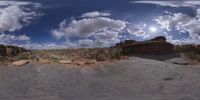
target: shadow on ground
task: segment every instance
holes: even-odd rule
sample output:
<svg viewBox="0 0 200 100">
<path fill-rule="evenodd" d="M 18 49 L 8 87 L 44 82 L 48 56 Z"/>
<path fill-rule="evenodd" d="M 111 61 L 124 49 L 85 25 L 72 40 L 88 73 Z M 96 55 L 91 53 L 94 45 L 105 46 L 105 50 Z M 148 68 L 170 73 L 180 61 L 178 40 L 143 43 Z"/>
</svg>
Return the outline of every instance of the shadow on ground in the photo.
<svg viewBox="0 0 200 100">
<path fill-rule="evenodd" d="M 181 54 L 179 53 L 170 53 L 172 54 L 163 55 L 159 55 L 145 54 L 146 55 L 142 54 L 137 54 L 131 56 L 138 57 L 147 59 L 151 59 L 160 61 L 164 61 L 176 58 L 181 58 Z"/>
</svg>

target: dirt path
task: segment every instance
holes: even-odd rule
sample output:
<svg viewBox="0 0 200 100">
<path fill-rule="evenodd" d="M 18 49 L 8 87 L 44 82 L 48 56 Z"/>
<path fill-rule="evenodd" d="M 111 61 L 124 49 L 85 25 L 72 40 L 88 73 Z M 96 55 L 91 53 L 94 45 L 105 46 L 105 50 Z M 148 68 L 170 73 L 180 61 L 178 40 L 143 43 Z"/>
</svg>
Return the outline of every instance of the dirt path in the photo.
<svg viewBox="0 0 200 100">
<path fill-rule="evenodd" d="M 88 66 L 62 65 L 50 65 L 32 64 L 28 64 L 24 66 L 16 68 L 7 66 L 0 67 L 0 100 L 199 100 L 200 98 L 200 65 L 182 65 L 172 64 L 164 62 L 133 57 L 128 60 L 122 60 L 118 62 L 107 64 L 103 64 Z"/>
</svg>

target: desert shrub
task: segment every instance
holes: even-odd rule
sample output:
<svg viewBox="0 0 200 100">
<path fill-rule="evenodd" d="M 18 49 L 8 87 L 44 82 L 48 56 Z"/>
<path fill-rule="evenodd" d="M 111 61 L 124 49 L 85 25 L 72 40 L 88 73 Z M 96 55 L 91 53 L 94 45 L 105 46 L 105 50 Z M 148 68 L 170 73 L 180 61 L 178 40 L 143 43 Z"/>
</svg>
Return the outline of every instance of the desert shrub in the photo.
<svg viewBox="0 0 200 100">
<path fill-rule="evenodd" d="M 199 61 L 200 63 L 200 47 L 195 45 L 178 45 L 180 46 L 175 46 L 175 48 L 174 48 L 177 52 L 181 52 L 182 53 L 187 57 L 192 60 Z"/>
<path fill-rule="evenodd" d="M 98 49 L 97 49 L 96 53 L 95 57 L 96 55 L 95 59 L 98 61 L 104 61 L 109 59 L 109 55 L 108 57 L 109 53 L 109 51 L 108 50 Z"/>
<path fill-rule="evenodd" d="M 184 55 L 190 59 L 193 60 L 200 62 L 200 53 L 198 53 L 194 51 L 189 51 L 191 52 L 184 52 Z"/>
<path fill-rule="evenodd" d="M 14 58 L 17 60 L 28 60 L 30 58 L 26 55 L 19 55 Z"/>
<path fill-rule="evenodd" d="M 191 52 L 192 51 L 197 52 L 197 49 L 195 45 L 178 45 L 174 47 L 174 50 L 178 52 Z"/>
<path fill-rule="evenodd" d="M 193 60 L 196 60 L 197 58 L 197 54 L 196 53 L 192 51 L 193 52 L 185 52 L 184 54 L 189 58 Z"/>
<path fill-rule="evenodd" d="M 121 50 L 119 49 L 112 49 L 110 52 L 110 57 L 113 59 L 120 59 L 122 55 Z"/>
<path fill-rule="evenodd" d="M 196 61 L 197 60 L 199 63 L 200 61 L 200 55 L 197 55 Z"/>
</svg>

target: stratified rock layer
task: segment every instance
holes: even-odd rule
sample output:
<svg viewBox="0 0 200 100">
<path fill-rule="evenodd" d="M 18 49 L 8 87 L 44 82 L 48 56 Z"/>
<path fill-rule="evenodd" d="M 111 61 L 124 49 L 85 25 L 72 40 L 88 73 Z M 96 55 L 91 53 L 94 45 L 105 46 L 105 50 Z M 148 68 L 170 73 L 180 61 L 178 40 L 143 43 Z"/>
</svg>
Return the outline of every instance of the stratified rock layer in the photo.
<svg viewBox="0 0 200 100">
<path fill-rule="evenodd" d="M 4 56 L 2 57 L 7 56 L 12 57 L 13 56 L 17 56 L 19 54 L 27 51 L 25 48 L 13 46 L 8 46 L 0 45 L 0 56 Z"/>
<path fill-rule="evenodd" d="M 116 48 L 121 48 L 122 52 L 122 54 L 128 55 L 135 54 L 159 54 L 157 55 L 164 54 L 169 54 L 174 52 L 173 47 L 174 49 L 174 45 L 170 43 L 166 42 L 166 38 L 164 37 L 156 37 L 156 38 L 149 40 L 141 42 L 138 42 L 130 40 L 116 44 Z"/>
</svg>

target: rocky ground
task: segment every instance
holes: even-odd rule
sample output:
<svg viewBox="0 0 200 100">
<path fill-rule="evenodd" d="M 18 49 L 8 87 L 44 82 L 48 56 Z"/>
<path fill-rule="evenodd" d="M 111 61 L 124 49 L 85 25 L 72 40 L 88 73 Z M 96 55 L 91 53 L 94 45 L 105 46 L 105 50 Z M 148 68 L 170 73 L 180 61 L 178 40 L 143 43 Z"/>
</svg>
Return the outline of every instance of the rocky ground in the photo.
<svg viewBox="0 0 200 100">
<path fill-rule="evenodd" d="M 108 48 L 94 48 L 86 49 L 82 48 L 78 49 L 48 50 L 35 50 L 30 51 L 23 48 L 11 46 L 0 46 L 0 100 L 200 100 L 200 91 L 199 93 L 200 85 L 198 84 L 200 81 L 200 65 L 198 61 L 200 57 L 199 46 L 186 45 L 186 46 L 175 46 L 172 44 L 167 42 L 165 37 L 157 37 L 150 40 L 139 42 L 133 40 L 129 40 L 116 44 L 116 46 Z"/>
<path fill-rule="evenodd" d="M 131 56 L 134 54 L 147 54 L 162 55 L 174 53 L 174 45 L 168 42 L 167 42 L 165 37 L 157 37 L 155 38 L 150 40 L 144 41 L 139 41 L 129 40 L 122 42 L 119 43 L 112 47 L 102 48 L 82 48 L 68 49 L 64 49 L 44 50 L 27 50 L 23 48 L 11 46 L 0 46 L 0 63 L 11 62 L 22 60 L 32 60 L 42 62 L 45 60 L 45 62 L 50 62 L 59 63 L 60 60 L 70 60 L 73 62 L 85 60 L 107 61 L 109 61 L 122 59 L 126 56 Z"/>
<path fill-rule="evenodd" d="M 184 59 L 178 58 L 160 60 L 135 57 L 132 57 L 126 60 L 122 60 L 115 62 L 99 62 L 95 64 L 91 65 L 83 65 L 79 66 L 71 64 L 43 64 L 36 62 L 32 62 L 23 66 L 5 65 L 7 66 L 0 65 L 0 100 L 200 100 L 200 91 L 199 93 L 200 85 L 198 84 L 200 81 L 200 65 L 182 64 Z"/>
</svg>

